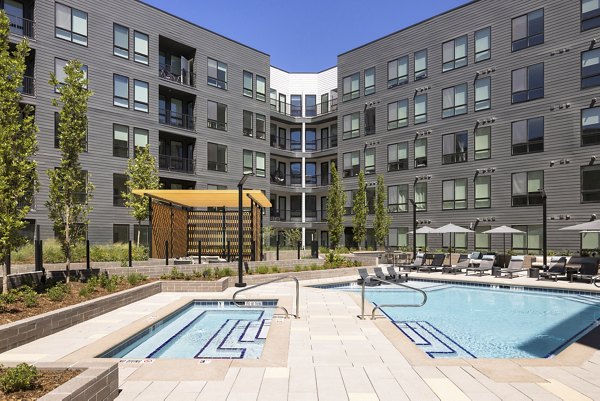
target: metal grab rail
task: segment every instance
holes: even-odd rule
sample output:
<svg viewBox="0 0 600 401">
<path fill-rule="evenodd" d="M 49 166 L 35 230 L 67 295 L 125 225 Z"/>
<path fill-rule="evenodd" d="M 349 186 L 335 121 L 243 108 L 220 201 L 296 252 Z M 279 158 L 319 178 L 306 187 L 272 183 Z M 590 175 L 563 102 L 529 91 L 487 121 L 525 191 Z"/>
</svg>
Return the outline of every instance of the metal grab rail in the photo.
<svg viewBox="0 0 600 401">
<path fill-rule="evenodd" d="M 236 301 L 236 297 L 239 293 L 260 287 L 269 284 L 287 279 L 293 279 L 296 284 L 296 314 L 294 315 L 297 320 L 300 316 L 299 315 L 299 282 L 297 278 L 293 276 L 283 276 L 278 278 L 249 287 L 241 289 L 237 291 L 233 294 L 232 301 L 237 307 L 245 307 L 245 305 L 239 305 Z M 286 318 L 289 318 L 289 312 L 285 307 L 277 305 L 276 308 L 283 309 Z"/>
<path fill-rule="evenodd" d="M 381 305 L 374 307 L 371 313 L 371 319 L 374 320 L 375 318 L 375 312 L 385 307 L 422 307 L 427 301 L 427 294 L 423 290 L 403 284 L 393 282 L 386 280 L 373 276 L 369 276 L 369 279 L 385 283 L 392 284 L 412 290 L 419 292 L 423 295 L 423 301 L 419 304 L 387 304 Z M 362 284 L 361 295 L 362 299 L 361 308 L 361 320 L 365 320 L 364 308 L 365 310 L 365 285 L 367 280 L 363 280 Z"/>
</svg>

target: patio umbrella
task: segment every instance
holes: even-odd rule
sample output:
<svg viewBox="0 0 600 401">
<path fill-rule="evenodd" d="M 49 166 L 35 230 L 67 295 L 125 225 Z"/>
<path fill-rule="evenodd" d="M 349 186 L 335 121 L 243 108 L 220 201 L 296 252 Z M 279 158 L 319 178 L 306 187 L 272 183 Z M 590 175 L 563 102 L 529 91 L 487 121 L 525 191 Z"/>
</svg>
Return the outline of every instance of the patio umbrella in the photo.
<svg viewBox="0 0 600 401">
<path fill-rule="evenodd" d="M 560 230 L 582 231 L 593 232 L 600 232 L 600 220 L 595 220 L 587 222 L 571 226 L 560 228 Z"/>
<path fill-rule="evenodd" d="M 507 234 L 524 233 L 523 231 L 506 226 L 503 225 L 483 232 L 483 233 L 488 234 L 503 234 L 503 250 L 505 256 L 506 254 L 505 235 Z M 506 258 L 504 258 L 504 267 L 506 267 Z"/>
<path fill-rule="evenodd" d="M 428 226 L 425 226 L 417 228 L 417 234 L 428 234 L 435 233 L 435 228 L 432 228 Z M 427 252 L 427 242 L 425 242 L 425 252 Z M 408 234 L 412 234 L 413 233 L 412 230 L 408 232 Z"/>
<path fill-rule="evenodd" d="M 452 253 L 453 249 L 452 248 L 452 234 L 455 233 L 471 233 L 474 231 L 469 229 L 455 225 L 455 224 L 450 223 L 448 224 L 443 226 L 435 230 L 432 232 L 441 234 L 448 233 L 450 234 L 450 252 Z"/>
</svg>

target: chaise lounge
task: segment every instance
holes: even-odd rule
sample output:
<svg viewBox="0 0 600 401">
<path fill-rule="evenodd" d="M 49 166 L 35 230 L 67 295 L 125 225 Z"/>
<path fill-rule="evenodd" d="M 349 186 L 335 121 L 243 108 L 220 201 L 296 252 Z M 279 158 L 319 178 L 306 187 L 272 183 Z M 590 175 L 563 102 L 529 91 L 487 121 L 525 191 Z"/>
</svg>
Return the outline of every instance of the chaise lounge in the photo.
<svg viewBox="0 0 600 401">
<path fill-rule="evenodd" d="M 591 258 L 582 258 L 581 262 L 581 266 L 578 272 L 571 275 L 570 281 L 572 282 L 576 279 L 589 280 L 591 284 L 600 280 L 600 276 L 598 273 L 598 260 Z"/>
<path fill-rule="evenodd" d="M 421 266 L 417 268 L 417 272 L 425 271 L 427 272 L 431 272 L 436 271 L 443 268 L 443 264 L 446 256 L 445 254 L 434 254 L 433 258 L 430 264 L 424 265 Z"/>
<path fill-rule="evenodd" d="M 567 277 L 567 269 L 566 264 L 567 260 L 566 257 L 562 257 L 546 271 L 540 271 L 538 280 L 545 278 L 552 279 L 555 281 L 557 281 L 559 277 Z"/>
<path fill-rule="evenodd" d="M 366 268 L 359 268 L 358 271 L 360 278 L 356 280 L 358 285 L 362 285 L 363 283 L 367 286 L 376 286 L 381 284 L 381 282 L 373 280 L 369 275 Z"/>
<path fill-rule="evenodd" d="M 479 274 L 479 276 L 481 276 L 486 272 L 490 271 L 490 274 L 493 267 L 495 259 L 487 259 L 483 258 L 480 263 L 479 266 L 474 266 L 466 268 L 466 275 L 469 275 L 469 271 L 475 272 Z"/>
<path fill-rule="evenodd" d="M 408 281 L 408 273 L 406 272 L 396 272 L 393 266 L 387 266 L 388 275 L 385 277 L 390 281 L 397 282 L 399 283 Z"/>
<path fill-rule="evenodd" d="M 511 258 L 508 267 L 500 269 L 500 277 L 507 277 L 511 279 L 518 273 L 527 271 L 523 266 L 524 260 L 523 256 L 516 256 Z"/>
<path fill-rule="evenodd" d="M 461 272 L 465 269 L 469 267 L 470 265 L 469 255 L 461 254 L 460 254 L 456 265 L 443 266 L 442 273 L 448 273 L 455 274 Z"/>
</svg>

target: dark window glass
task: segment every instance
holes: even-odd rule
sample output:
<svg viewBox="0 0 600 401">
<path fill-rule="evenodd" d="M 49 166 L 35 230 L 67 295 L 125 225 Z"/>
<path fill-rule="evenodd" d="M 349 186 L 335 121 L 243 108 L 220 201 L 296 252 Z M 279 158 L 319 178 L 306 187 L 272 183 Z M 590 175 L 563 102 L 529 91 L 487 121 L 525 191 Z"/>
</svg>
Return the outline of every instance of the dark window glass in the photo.
<svg viewBox="0 0 600 401">
<path fill-rule="evenodd" d="M 544 9 L 540 9 L 527 14 L 517 17 L 512 20 L 512 52 L 540 44 L 544 42 Z"/>
<path fill-rule="evenodd" d="M 544 97 L 544 66 L 543 62 L 538 64 L 512 71 L 512 103 L 519 103 L 537 99 Z"/>
<path fill-rule="evenodd" d="M 591 166 L 585 166 L 581 168 L 581 202 L 585 203 L 592 202 L 600 202 L 600 165 L 595 165 Z"/>
<path fill-rule="evenodd" d="M 518 121 L 512 123 L 512 155 L 520 154 L 540 152 L 544 151 L 544 118 L 542 117 Z"/>
</svg>

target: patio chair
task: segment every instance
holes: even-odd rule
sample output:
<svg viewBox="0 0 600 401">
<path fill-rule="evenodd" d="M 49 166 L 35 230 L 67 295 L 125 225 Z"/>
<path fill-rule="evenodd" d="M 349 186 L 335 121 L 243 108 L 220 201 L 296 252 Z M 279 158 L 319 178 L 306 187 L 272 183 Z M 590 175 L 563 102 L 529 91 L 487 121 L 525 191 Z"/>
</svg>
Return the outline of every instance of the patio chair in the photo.
<svg viewBox="0 0 600 401">
<path fill-rule="evenodd" d="M 374 270 L 373 269 L 375 275 L 378 279 L 385 280 L 387 281 L 388 279 L 384 272 L 383 272 L 381 267 L 375 267 Z"/>
<path fill-rule="evenodd" d="M 462 272 L 462 270 L 467 268 L 470 266 L 469 255 L 464 254 L 460 254 L 456 265 L 443 266 L 442 273 L 450 273 L 455 274 L 459 272 Z"/>
<path fill-rule="evenodd" d="M 443 264 L 446 256 L 445 254 L 434 254 L 431 263 L 426 265 L 423 265 L 417 268 L 417 272 L 425 271 L 429 272 L 436 271 L 439 269 L 443 268 Z"/>
<path fill-rule="evenodd" d="M 424 254 L 417 254 L 413 263 L 409 264 L 399 265 L 399 268 L 404 269 L 410 270 L 414 268 L 417 269 L 425 263 L 426 259 L 426 255 Z"/>
<path fill-rule="evenodd" d="M 406 272 L 396 272 L 394 267 L 392 266 L 388 266 L 387 268 L 388 274 L 386 277 L 389 281 L 398 282 L 404 282 L 408 281 L 408 273 Z"/>
<path fill-rule="evenodd" d="M 598 275 L 598 261 L 592 258 L 585 258 L 586 260 L 582 261 L 581 266 L 578 272 L 571 275 L 570 281 L 572 282 L 576 279 L 589 280 L 591 284 L 600 279 L 600 275 Z"/>
<path fill-rule="evenodd" d="M 381 284 L 380 282 L 373 280 L 372 279 L 369 275 L 366 268 L 359 268 L 358 271 L 360 278 L 356 280 L 358 285 L 362 285 L 364 281 L 366 286 L 376 286 Z"/>
<path fill-rule="evenodd" d="M 557 281 L 559 277 L 567 277 L 567 272 L 566 259 L 565 257 L 561 257 L 558 262 L 553 265 L 546 271 L 540 271 L 538 280 L 545 278 L 551 278 Z"/>
<path fill-rule="evenodd" d="M 470 271 L 478 273 L 480 277 L 481 276 L 486 272 L 492 270 L 494 263 L 495 259 L 484 259 L 486 258 L 482 259 L 478 266 L 474 266 L 468 267 L 466 269 L 466 275 L 470 275 L 469 274 Z"/>
<path fill-rule="evenodd" d="M 527 270 L 523 267 L 524 259 L 523 257 L 512 257 L 507 267 L 500 270 L 500 277 L 507 277 L 512 280 L 515 274 L 526 271 Z"/>
</svg>

